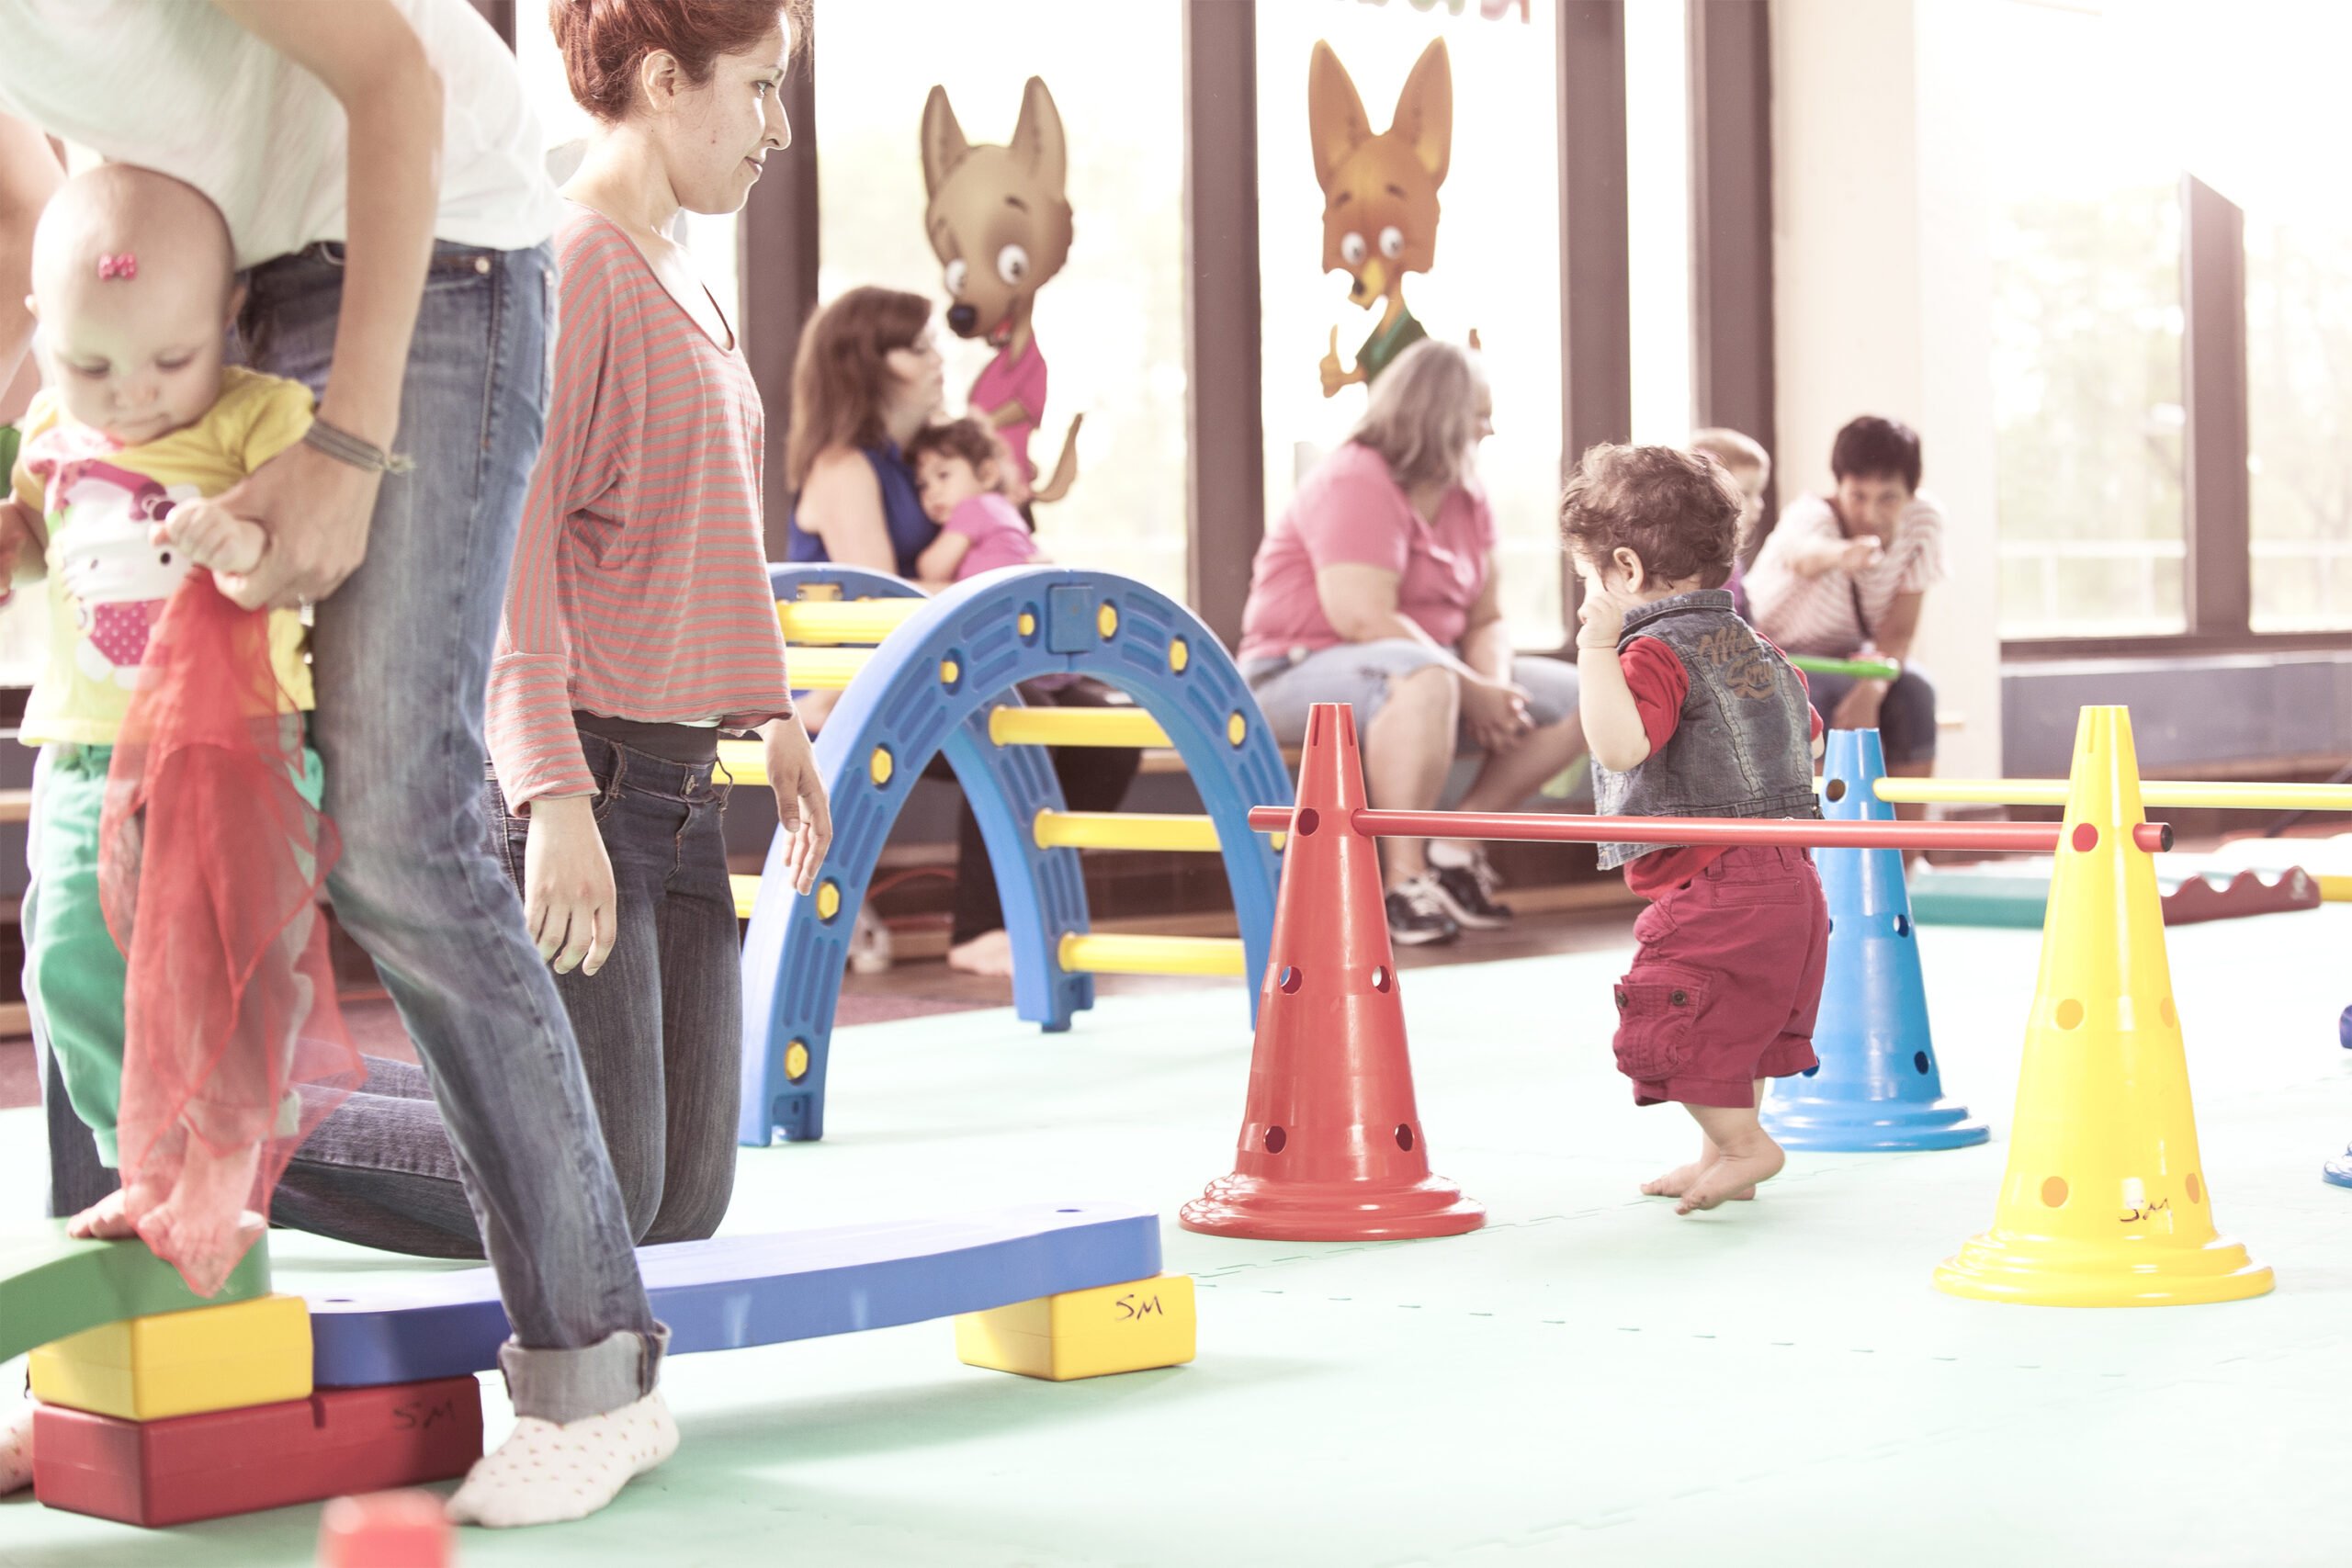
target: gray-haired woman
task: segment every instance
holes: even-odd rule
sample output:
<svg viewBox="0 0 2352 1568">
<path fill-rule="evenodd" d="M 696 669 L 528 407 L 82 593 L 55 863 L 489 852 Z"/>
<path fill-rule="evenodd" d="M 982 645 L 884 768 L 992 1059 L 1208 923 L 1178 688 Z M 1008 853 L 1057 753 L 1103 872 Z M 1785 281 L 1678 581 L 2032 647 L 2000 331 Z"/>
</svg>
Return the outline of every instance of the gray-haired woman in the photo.
<svg viewBox="0 0 2352 1568">
<path fill-rule="evenodd" d="M 1475 353 L 1428 340 L 1400 356 L 1374 387 L 1364 417 L 1345 445 L 1317 466 L 1260 547 L 1244 617 L 1240 665 L 1278 738 L 1290 746 L 1303 739 L 1309 707 L 1319 701 L 1352 704 L 1374 807 L 1399 809 L 1435 808 L 1458 750 L 1483 753 L 1483 763 L 1459 809 L 1509 810 L 1582 754 L 1576 669 L 1562 660 L 1515 655 L 1498 604 L 1494 514 L 1475 475 L 1476 447 L 1491 432 L 1492 395 Z M 1452 941 L 1463 927 L 1494 929 L 1510 921 L 1482 853 L 1467 841 L 1384 840 L 1391 941 L 1408 945 Z"/>
</svg>

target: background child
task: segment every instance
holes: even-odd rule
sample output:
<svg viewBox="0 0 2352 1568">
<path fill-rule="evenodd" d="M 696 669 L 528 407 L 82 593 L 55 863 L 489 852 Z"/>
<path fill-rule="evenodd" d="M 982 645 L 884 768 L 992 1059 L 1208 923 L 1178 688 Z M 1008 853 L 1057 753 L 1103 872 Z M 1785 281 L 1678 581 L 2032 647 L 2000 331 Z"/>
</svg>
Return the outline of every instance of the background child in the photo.
<svg viewBox="0 0 2352 1568">
<path fill-rule="evenodd" d="M 1005 492 L 1012 471 L 1007 448 L 980 419 L 969 417 L 928 425 L 908 444 L 903 456 L 915 471 L 922 510 L 944 531 L 917 558 L 918 581 L 932 591 L 986 571 L 1045 559 L 1025 523 Z"/>
<path fill-rule="evenodd" d="M 293 1092 L 295 1077 L 355 1077 L 358 1060 L 344 1039 L 327 1065 L 305 1051 L 334 1014 L 314 898 L 329 856 L 315 811 L 322 779 L 300 716 L 313 702 L 300 615 L 237 611 L 198 570 L 252 571 L 267 546 L 262 529 L 203 502 L 306 435 L 311 399 L 301 385 L 223 366 L 226 335 L 241 300 L 227 225 L 194 188 L 151 171 L 108 164 L 68 182 L 44 210 L 34 240 L 31 282 L 49 385 L 30 409 L 0 527 L 0 558 L 31 576 L 45 564 L 52 628 L 44 667 L 28 700 L 21 738 L 40 747 L 34 895 L 25 903 L 26 987 L 74 1107 L 125 1188 L 70 1223 L 74 1235 L 141 1236 L 205 1294 L 217 1290 L 250 1242 L 278 1167 L 332 1099 L 307 1105 Z"/>
<path fill-rule="evenodd" d="M 1743 508 L 1738 520 L 1731 575 L 1724 586 L 1733 596 L 1735 612 L 1745 619 L 1749 614 L 1743 581 L 1746 564 L 1760 543 L 1758 529 L 1764 510 L 1764 493 L 1772 469 L 1770 456 L 1759 443 L 1737 431 L 1723 427 L 1710 427 L 1694 432 L 1690 443 L 1690 451 L 1713 458 L 1727 470 L 1743 497 Z"/>
<path fill-rule="evenodd" d="M 1817 818 L 1811 763 L 1821 734 L 1798 671 L 1736 615 L 1725 591 L 1743 502 L 1737 486 L 1713 458 L 1662 446 L 1597 446 L 1586 453 L 1562 500 L 1562 528 L 1586 585 L 1578 639 L 1582 722 L 1594 765 L 1596 808 L 1601 815 Z M 1603 844 L 1601 867 L 1624 866 L 1628 886 L 1652 902 L 1634 925 L 1639 952 L 1615 993 L 1620 1017 L 1614 1050 L 1640 1103 L 1681 1102 L 1703 1130 L 1699 1158 L 1644 1186 L 1644 1193 L 1679 1197 L 1678 1214 L 1746 1197 L 1781 1168 L 1784 1156 L 1758 1121 L 1763 1081 L 1815 1066 L 1811 1039 L 1826 963 L 1828 919 L 1818 878 L 1806 852 L 1781 847 L 1658 846 Z"/>
</svg>

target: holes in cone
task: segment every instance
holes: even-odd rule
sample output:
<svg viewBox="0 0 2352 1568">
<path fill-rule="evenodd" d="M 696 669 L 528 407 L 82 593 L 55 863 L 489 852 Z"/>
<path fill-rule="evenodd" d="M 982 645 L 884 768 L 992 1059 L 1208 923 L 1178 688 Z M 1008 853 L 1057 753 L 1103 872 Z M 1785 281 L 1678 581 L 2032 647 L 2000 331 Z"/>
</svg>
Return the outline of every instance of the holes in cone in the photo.
<svg viewBox="0 0 2352 1568">
<path fill-rule="evenodd" d="M 2056 1010 L 2055 1021 L 2062 1030 L 2071 1031 L 2080 1027 L 2086 1014 L 2083 1003 L 2072 998 L 2067 998 L 2061 1001 Z"/>
<path fill-rule="evenodd" d="M 1932 1064 L 1927 1052 L 1922 1050 L 1915 1053 L 1913 1063 L 1917 1073 L 1924 1077 L 1930 1072 Z"/>
<path fill-rule="evenodd" d="M 1272 1154 L 1278 1154 L 1282 1152 L 1287 1142 L 1285 1130 L 1280 1126 L 1269 1127 L 1264 1135 L 1264 1145 L 1267 1151 Z"/>
<path fill-rule="evenodd" d="M 2177 1027 L 2178 1022 L 2177 1010 L 2173 1000 L 2169 996 L 2161 999 L 2159 1011 L 2164 1023 L 2168 1027 Z"/>
<path fill-rule="evenodd" d="M 1820 1069 L 1820 1066 L 1817 1062 L 1814 1066 L 1804 1069 L 1803 1076 L 1809 1078 L 1816 1076 Z"/>
<path fill-rule="evenodd" d="M 2070 840 L 2073 849 L 2079 852 L 2086 852 L 2096 847 L 2099 840 L 2098 830 L 2095 825 L 2081 822 L 2075 829 Z"/>
<path fill-rule="evenodd" d="M 1824 792 L 1826 798 L 1832 803 L 1842 801 L 1848 792 L 1847 782 L 1839 778 L 1832 778 L 1826 782 Z"/>
<path fill-rule="evenodd" d="M 1834 919 L 1826 919 L 1826 933 L 1834 935 L 1835 926 Z"/>
<path fill-rule="evenodd" d="M 2186 1176 L 2184 1186 L 2188 1201 L 2193 1204 L 2201 1202 L 2203 1194 L 2200 1179 L 2194 1171 Z"/>
<path fill-rule="evenodd" d="M 2041 1199 L 2046 1206 L 2055 1209 L 2064 1205 L 2069 1196 L 2068 1183 L 2063 1178 L 2054 1176 L 2048 1179 L 2041 1185 Z"/>
<path fill-rule="evenodd" d="M 1409 1124 L 1399 1124 L 1396 1130 L 1396 1138 L 1401 1151 L 1410 1152 L 1414 1146 L 1415 1140 L 1413 1132 Z"/>
<path fill-rule="evenodd" d="M 1277 976 L 1277 987 L 1286 994 L 1295 994 L 1303 981 L 1303 974 L 1296 965 L 1284 965 Z"/>
<path fill-rule="evenodd" d="M 1894 931 L 1898 938 L 1909 938 L 1912 929 L 1910 918 L 1905 915 L 1897 915 L 1894 919 Z"/>
<path fill-rule="evenodd" d="M 1319 815 L 1314 808 L 1303 808 L 1295 814 L 1295 830 L 1298 837 L 1311 836 L 1319 827 Z"/>
<path fill-rule="evenodd" d="M 1390 990 L 1393 982 L 1390 971 L 1385 966 L 1375 966 L 1371 978 L 1374 990 L 1385 994 Z"/>
</svg>

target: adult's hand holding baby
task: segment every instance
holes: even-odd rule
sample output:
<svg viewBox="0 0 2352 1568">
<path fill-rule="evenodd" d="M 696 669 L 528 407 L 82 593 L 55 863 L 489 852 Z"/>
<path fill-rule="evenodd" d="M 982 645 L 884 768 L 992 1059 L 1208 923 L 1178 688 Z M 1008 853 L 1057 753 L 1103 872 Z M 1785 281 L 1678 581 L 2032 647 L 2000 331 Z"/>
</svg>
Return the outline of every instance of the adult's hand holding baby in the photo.
<svg viewBox="0 0 2352 1568">
<path fill-rule="evenodd" d="M 41 547 L 40 535 L 30 509 L 13 498 L 0 499 L 0 604 L 6 604 L 12 595 L 15 576 L 28 551 L 38 552 Z"/>
<path fill-rule="evenodd" d="M 328 598 L 364 559 L 380 476 L 334 458 L 307 445 L 296 444 L 265 464 L 244 480 L 213 499 L 216 505 L 266 530 L 269 540 L 256 565 L 244 572 L 216 572 L 220 591 L 243 607 L 298 607 Z"/>
</svg>

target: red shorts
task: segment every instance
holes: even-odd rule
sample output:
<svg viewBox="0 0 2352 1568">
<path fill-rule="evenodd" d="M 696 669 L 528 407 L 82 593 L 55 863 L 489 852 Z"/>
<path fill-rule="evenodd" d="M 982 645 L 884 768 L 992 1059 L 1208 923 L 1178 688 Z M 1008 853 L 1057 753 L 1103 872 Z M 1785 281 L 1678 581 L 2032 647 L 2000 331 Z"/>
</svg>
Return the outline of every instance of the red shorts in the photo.
<svg viewBox="0 0 2352 1568">
<path fill-rule="evenodd" d="M 1634 1082 L 1636 1103 L 1676 1102 L 1741 1109 L 1756 1105 L 1754 1080 L 1798 1074 L 1817 1064 L 1811 1042 L 1825 970 L 1830 924 L 1818 875 L 1807 852 L 1798 849 L 1743 846 L 1731 850 L 1695 875 L 1665 892 L 1634 922 L 1639 952 L 1614 993 L 1621 1021 L 1613 1043 L 1620 1067 Z"/>
</svg>

